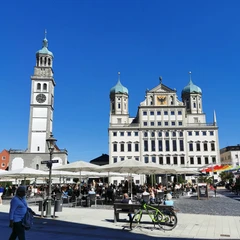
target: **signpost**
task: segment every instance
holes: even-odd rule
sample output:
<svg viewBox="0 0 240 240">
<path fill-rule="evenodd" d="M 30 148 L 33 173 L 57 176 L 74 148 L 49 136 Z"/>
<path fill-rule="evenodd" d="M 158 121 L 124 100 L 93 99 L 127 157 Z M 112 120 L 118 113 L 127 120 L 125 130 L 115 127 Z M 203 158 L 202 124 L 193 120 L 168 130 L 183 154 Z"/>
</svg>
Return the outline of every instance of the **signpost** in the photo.
<svg viewBox="0 0 240 240">
<path fill-rule="evenodd" d="M 208 191 L 208 187 L 207 183 L 198 183 L 198 190 L 197 188 L 198 192 L 197 190 L 198 196 L 198 200 L 202 199 L 203 198 L 207 198 L 208 200 L 209 196 Z"/>
</svg>

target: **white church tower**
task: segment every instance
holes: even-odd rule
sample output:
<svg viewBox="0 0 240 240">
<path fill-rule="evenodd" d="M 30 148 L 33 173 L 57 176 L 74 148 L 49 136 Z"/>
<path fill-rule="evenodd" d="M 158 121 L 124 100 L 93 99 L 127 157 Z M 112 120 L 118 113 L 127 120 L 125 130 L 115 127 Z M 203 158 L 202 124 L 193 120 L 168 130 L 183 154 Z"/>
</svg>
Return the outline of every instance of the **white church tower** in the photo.
<svg viewBox="0 0 240 240">
<path fill-rule="evenodd" d="M 54 105 L 54 92 L 55 82 L 53 76 L 53 54 L 48 49 L 48 41 L 46 37 L 46 31 L 44 36 L 42 48 L 36 54 L 36 65 L 34 68 L 34 73 L 31 77 L 32 83 L 31 89 L 30 112 L 29 130 L 28 137 L 28 152 L 33 153 L 43 153 L 48 152 L 46 144 L 46 140 L 52 132 L 53 115 Z"/>
</svg>

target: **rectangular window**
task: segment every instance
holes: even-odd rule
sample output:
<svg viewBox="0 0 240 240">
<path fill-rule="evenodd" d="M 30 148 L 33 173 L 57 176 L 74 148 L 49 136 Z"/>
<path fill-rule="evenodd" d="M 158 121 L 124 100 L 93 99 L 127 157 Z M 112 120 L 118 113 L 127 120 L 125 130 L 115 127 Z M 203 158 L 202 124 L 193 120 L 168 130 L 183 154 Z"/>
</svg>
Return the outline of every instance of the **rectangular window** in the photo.
<svg viewBox="0 0 240 240">
<path fill-rule="evenodd" d="M 179 126 L 182 126 L 182 122 L 180 120 L 178 123 Z"/>
<path fill-rule="evenodd" d="M 165 132 L 165 137 L 169 137 L 169 132 Z"/>
<path fill-rule="evenodd" d="M 120 160 L 123 161 L 124 161 L 124 157 L 121 157 Z"/>
<path fill-rule="evenodd" d="M 190 157 L 190 164 L 193 165 L 194 165 L 194 157 Z"/>
<path fill-rule="evenodd" d="M 178 111 L 178 115 L 182 115 L 182 111 Z"/>
<path fill-rule="evenodd" d="M 147 111 L 145 111 L 144 110 L 143 115 L 147 115 Z"/>
<path fill-rule="evenodd" d="M 172 136 L 175 137 L 176 137 L 176 132 L 172 132 Z"/>
<path fill-rule="evenodd" d="M 209 160 L 208 157 L 203 158 L 205 159 L 205 164 L 209 164 Z"/>
<path fill-rule="evenodd" d="M 155 163 L 156 163 L 156 157 L 154 156 L 152 156 L 152 162 Z"/>
<path fill-rule="evenodd" d="M 214 131 L 210 131 L 210 136 L 214 136 Z"/>
<path fill-rule="evenodd" d="M 138 161 L 139 161 L 139 157 L 135 157 L 135 160 Z"/>
<path fill-rule="evenodd" d="M 150 126 L 154 126 L 154 122 L 149 123 L 152 125 Z"/>
<path fill-rule="evenodd" d="M 177 151 L 177 144 L 176 140 L 172 140 L 172 144 L 173 150 L 172 148 L 173 151 Z"/>
<path fill-rule="evenodd" d="M 199 165 L 201 165 L 202 164 L 201 159 L 201 157 L 197 157 L 198 166 Z"/>
<path fill-rule="evenodd" d="M 183 137 L 183 132 L 179 132 L 179 137 Z"/>
<path fill-rule="evenodd" d="M 171 115 L 175 115 L 174 111 L 171 111 Z"/>
<path fill-rule="evenodd" d="M 169 166 L 171 164 L 170 161 L 170 157 L 166 157 L 166 162 Z"/>
<path fill-rule="evenodd" d="M 131 143 L 128 143 L 128 152 L 131 152 L 132 150 L 131 145 L 132 147 Z"/>
<path fill-rule="evenodd" d="M 216 157 L 212 157 L 212 163 L 216 163 Z"/>
<path fill-rule="evenodd" d="M 149 157 L 147 156 L 144 157 L 144 162 L 147 163 L 149 162 Z"/>
<path fill-rule="evenodd" d="M 143 122 L 144 126 L 147 126 L 147 122 Z"/>
<path fill-rule="evenodd" d="M 134 132 L 135 136 L 138 136 L 138 132 Z"/>
<path fill-rule="evenodd" d="M 117 136 L 117 132 L 113 132 L 113 136 Z"/>
<path fill-rule="evenodd" d="M 204 143 L 204 151 L 208 151 L 208 147 L 207 143 Z"/>
<path fill-rule="evenodd" d="M 181 165 L 185 165 L 185 159 L 182 155 L 181 160 Z"/>
<path fill-rule="evenodd" d="M 196 143 L 196 149 L 197 151 L 201 151 L 200 148 L 200 143 Z"/>
<path fill-rule="evenodd" d="M 157 115 L 161 115 L 161 112 L 159 111 L 157 111 Z"/>
<path fill-rule="evenodd" d="M 174 165 L 177 165 L 178 164 L 177 157 L 178 156 L 174 156 L 173 161 L 174 159 Z"/>
<path fill-rule="evenodd" d="M 159 157 L 159 164 L 163 165 L 163 157 Z"/>
<path fill-rule="evenodd" d="M 165 126 L 168 126 L 168 122 L 166 120 L 164 123 Z"/>
<path fill-rule="evenodd" d="M 166 147 L 166 151 L 170 151 L 169 140 L 165 140 Z"/>
<path fill-rule="evenodd" d="M 189 143 L 189 151 L 193 151 L 193 143 Z"/>
<path fill-rule="evenodd" d="M 139 150 L 139 144 L 137 143 L 135 143 L 135 152 L 138 152 Z"/>
<path fill-rule="evenodd" d="M 160 151 L 164 150 L 162 148 L 162 140 L 158 140 L 158 150 Z"/>
<path fill-rule="evenodd" d="M 168 115 L 168 112 L 166 111 L 164 111 L 164 115 Z"/>
<path fill-rule="evenodd" d="M 158 122 L 158 126 L 161 126 L 161 122 L 159 120 Z"/>
<path fill-rule="evenodd" d="M 183 140 L 179 140 L 180 147 L 180 151 L 184 151 L 184 144 Z"/>
<path fill-rule="evenodd" d="M 118 104 L 118 109 L 122 108 L 121 107 L 121 104 L 119 102 Z"/>
<path fill-rule="evenodd" d="M 215 151 L 215 143 L 211 143 L 211 151 Z"/>
<path fill-rule="evenodd" d="M 124 136 L 124 132 L 120 132 L 120 136 Z"/>
<path fill-rule="evenodd" d="M 148 141 L 146 140 L 144 140 L 144 151 L 148 151 Z"/>
<path fill-rule="evenodd" d="M 116 152 L 117 152 L 117 144 L 115 142 L 113 145 L 113 151 Z"/>
<path fill-rule="evenodd" d="M 117 157 L 114 157 L 113 159 L 113 163 L 116 163 L 117 161 Z"/>
<path fill-rule="evenodd" d="M 124 152 L 124 143 L 121 143 L 120 148 L 121 148 L 120 151 L 123 152 Z"/>
<path fill-rule="evenodd" d="M 195 135 L 198 136 L 199 136 L 199 131 L 195 131 Z"/>
<path fill-rule="evenodd" d="M 154 111 L 152 111 L 151 110 L 150 115 L 154 115 Z"/>
<path fill-rule="evenodd" d="M 192 136 L 192 131 L 188 131 L 188 136 Z"/>
<path fill-rule="evenodd" d="M 157 150 L 155 148 L 155 140 L 151 140 L 151 150 L 153 151 Z"/>
<path fill-rule="evenodd" d="M 127 135 L 130 136 L 131 136 L 131 132 L 127 132 Z"/>
<path fill-rule="evenodd" d="M 205 136 L 207 135 L 205 130 L 204 132 L 203 130 L 202 135 Z"/>
<path fill-rule="evenodd" d="M 175 121 L 173 121 L 171 122 L 172 126 L 175 126 Z"/>
</svg>

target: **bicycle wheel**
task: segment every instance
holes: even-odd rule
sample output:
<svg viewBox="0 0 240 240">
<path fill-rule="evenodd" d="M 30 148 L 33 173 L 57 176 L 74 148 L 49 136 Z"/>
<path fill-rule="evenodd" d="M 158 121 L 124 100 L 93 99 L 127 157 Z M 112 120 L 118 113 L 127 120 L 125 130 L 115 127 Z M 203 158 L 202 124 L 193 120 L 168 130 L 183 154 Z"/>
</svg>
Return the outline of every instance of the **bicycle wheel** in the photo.
<svg viewBox="0 0 240 240">
<path fill-rule="evenodd" d="M 142 216 L 142 212 L 141 211 L 137 211 L 139 212 L 135 213 L 130 222 L 130 229 L 132 230 L 137 227 L 138 227 L 139 224 L 141 220 Z"/>
<path fill-rule="evenodd" d="M 158 212 L 155 217 L 156 217 L 157 221 L 158 224 L 160 228 L 166 231 L 170 231 L 174 229 L 176 227 L 177 223 L 177 218 L 176 214 L 172 211 L 171 211 L 167 213 L 162 213 L 162 215 Z"/>
</svg>

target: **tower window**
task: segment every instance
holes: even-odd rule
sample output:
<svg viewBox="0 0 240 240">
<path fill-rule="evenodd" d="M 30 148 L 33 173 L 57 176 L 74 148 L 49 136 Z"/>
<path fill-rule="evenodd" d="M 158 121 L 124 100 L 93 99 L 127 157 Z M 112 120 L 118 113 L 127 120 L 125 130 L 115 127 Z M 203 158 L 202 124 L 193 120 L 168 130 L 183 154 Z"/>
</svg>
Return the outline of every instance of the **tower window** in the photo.
<svg viewBox="0 0 240 240">
<path fill-rule="evenodd" d="M 39 82 L 37 85 L 37 90 L 41 90 L 41 84 Z"/>
<path fill-rule="evenodd" d="M 43 85 L 43 90 L 46 91 L 47 91 L 47 84 L 45 82 Z"/>
<path fill-rule="evenodd" d="M 122 104 L 118 103 L 118 109 L 120 109 L 121 105 Z"/>
<path fill-rule="evenodd" d="M 39 164 L 36 164 L 36 170 L 39 170 Z"/>
<path fill-rule="evenodd" d="M 51 59 L 49 57 L 48 62 L 48 66 L 51 66 Z"/>
<path fill-rule="evenodd" d="M 40 147 L 38 145 L 37 150 L 38 151 L 40 151 Z"/>
<path fill-rule="evenodd" d="M 44 64 L 46 67 L 47 62 L 47 58 L 45 56 L 44 60 Z"/>
</svg>

